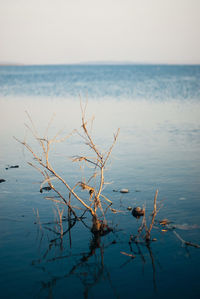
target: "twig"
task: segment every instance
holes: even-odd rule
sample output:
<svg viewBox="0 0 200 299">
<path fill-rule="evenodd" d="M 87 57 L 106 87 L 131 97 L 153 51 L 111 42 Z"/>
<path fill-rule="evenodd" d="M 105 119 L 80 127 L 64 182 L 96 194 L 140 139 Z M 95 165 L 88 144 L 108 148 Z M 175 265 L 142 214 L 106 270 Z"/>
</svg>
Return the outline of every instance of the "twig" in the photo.
<svg viewBox="0 0 200 299">
<path fill-rule="evenodd" d="M 173 231 L 177 238 L 181 241 L 183 245 L 191 246 L 196 248 L 200 248 L 200 245 L 186 241 L 174 230 Z"/>
<path fill-rule="evenodd" d="M 148 230 L 147 229 L 146 236 L 146 241 L 149 241 L 150 239 L 150 234 L 153 227 L 153 226 L 157 212 L 156 203 L 158 193 L 158 189 L 157 189 L 155 194 L 154 201 L 154 207 L 152 215 L 152 220 Z"/>
<path fill-rule="evenodd" d="M 133 258 L 137 257 L 135 255 L 131 254 L 121 251 L 120 252 L 120 253 L 129 257 Z"/>
</svg>

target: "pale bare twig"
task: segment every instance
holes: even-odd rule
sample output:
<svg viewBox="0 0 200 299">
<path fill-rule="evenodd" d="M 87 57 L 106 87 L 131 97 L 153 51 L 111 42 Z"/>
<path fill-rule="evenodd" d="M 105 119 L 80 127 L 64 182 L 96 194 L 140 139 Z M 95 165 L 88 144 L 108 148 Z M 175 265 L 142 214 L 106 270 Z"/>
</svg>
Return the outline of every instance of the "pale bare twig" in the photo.
<svg viewBox="0 0 200 299">
<path fill-rule="evenodd" d="M 48 139 L 47 135 L 48 131 L 53 119 L 53 116 L 49 123 L 45 132 L 44 138 L 40 138 L 33 122 L 30 116 L 27 111 L 26 113 L 31 124 L 32 128 L 26 125 L 32 134 L 34 138 L 38 141 L 42 149 L 43 158 L 41 158 L 25 140 L 23 142 L 14 137 L 17 141 L 21 143 L 32 155 L 40 167 L 37 166 L 32 163 L 28 162 L 29 165 L 33 167 L 43 175 L 44 179 L 42 183 L 41 182 L 40 191 L 45 183 L 48 183 L 50 187 L 59 197 L 62 201 L 52 198 L 48 198 L 55 202 L 64 204 L 68 206 L 70 213 L 71 211 L 77 220 L 78 218 L 71 204 L 71 195 L 78 200 L 86 210 L 90 212 L 93 217 L 93 224 L 96 223 L 95 231 L 97 227 L 101 228 L 101 224 L 98 219 L 97 210 L 99 208 L 104 218 L 104 223 L 106 223 L 105 214 L 101 201 L 103 199 L 111 204 L 112 202 L 106 197 L 102 194 L 103 188 L 105 184 L 104 179 L 104 170 L 106 163 L 109 158 L 113 148 L 115 144 L 119 133 L 119 129 L 114 136 L 114 140 L 107 153 L 102 154 L 98 148 L 95 144 L 91 135 L 88 130 L 88 123 L 85 119 L 86 111 L 86 105 L 83 107 L 81 103 L 82 119 L 82 123 L 83 135 L 81 134 L 85 141 L 88 146 L 92 149 L 95 154 L 96 158 L 90 158 L 82 156 L 77 156 L 72 161 L 85 162 L 93 165 L 94 173 L 89 179 L 87 185 L 84 181 L 78 182 L 72 189 L 67 181 L 56 172 L 52 166 L 49 161 L 49 154 L 51 145 L 55 143 L 62 142 L 76 132 L 80 135 L 78 131 L 76 130 L 62 138 L 58 139 L 59 134 L 60 135 L 61 131 L 58 132 L 52 139 Z M 62 182 L 69 192 L 69 200 L 66 199 L 60 192 L 52 183 L 52 180 L 56 180 Z M 75 189 L 78 185 L 84 190 L 89 191 L 89 198 L 88 198 L 91 203 L 92 204 L 88 205 L 85 200 L 80 197 Z M 88 185 L 91 180 L 97 176 L 97 171 L 98 167 L 100 171 L 99 184 L 98 190 L 91 185 Z M 116 210 L 112 209 L 110 210 L 114 212 L 119 212 Z M 58 211 L 59 215 L 62 213 Z M 93 118 L 92 121 L 93 124 Z"/>
<path fill-rule="evenodd" d="M 157 189 L 155 194 L 154 201 L 154 207 L 152 216 L 152 220 L 148 230 L 146 232 L 146 240 L 149 241 L 150 239 L 150 234 L 153 227 L 153 226 L 157 212 L 156 202 L 158 193 L 158 189 Z"/>
<path fill-rule="evenodd" d="M 196 244 L 191 242 L 185 241 L 174 229 L 173 231 L 177 238 L 181 241 L 183 245 L 186 245 L 191 246 L 196 248 L 200 248 L 200 245 L 198 244 Z"/>
</svg>

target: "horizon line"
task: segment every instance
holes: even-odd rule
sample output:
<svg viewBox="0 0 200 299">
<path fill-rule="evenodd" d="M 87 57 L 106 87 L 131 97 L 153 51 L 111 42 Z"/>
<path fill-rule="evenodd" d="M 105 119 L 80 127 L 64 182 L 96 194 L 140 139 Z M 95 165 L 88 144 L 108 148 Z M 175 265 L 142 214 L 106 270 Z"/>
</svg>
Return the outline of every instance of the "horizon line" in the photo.
<svg viewBox="0 0 200 299">
<path fill-rule="evenodd" d="M 189 65 L 200 65 L 200 62 L 144 62 L 124 61 L 114 61 L 107 60 L 103 61 L 92 61 L 72 62 L 63 62 L 55 63 L 57 62 L 47 63 L 30 63 L 10 62 L 0 62 L 0 66 L 40 66 L 63 65 L 170 65 Z"/>
</svg>

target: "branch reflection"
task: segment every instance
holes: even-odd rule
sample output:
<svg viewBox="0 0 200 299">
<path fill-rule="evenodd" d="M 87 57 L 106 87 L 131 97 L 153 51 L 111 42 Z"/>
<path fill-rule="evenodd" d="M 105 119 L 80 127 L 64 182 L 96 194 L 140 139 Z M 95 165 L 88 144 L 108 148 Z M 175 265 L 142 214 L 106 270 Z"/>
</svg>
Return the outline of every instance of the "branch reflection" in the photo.
<svg viewBox="0 0 200 299">
<path fill-rule="evenodd" d="M 114 240 L 105 245 L 104 236 L 97 232 L 92 234 L 88 229 L 88 239 L 86 241 L 88 244 L 88 250 L 82 253 L 81 245 L 79 250 L 73 248 L 73 231 L 75 234 L 75 227 L 80 222 L 73 218 L 69 217 L 64 219 L 67 224 L 67 229 L 62 231 L 64 232 L 53 239 L 49 237 L 56 233 L 55 228 L 43 226 L 46 230 L 46 237 L 45 244 L 46 248 L 39 259 L 32 261 L 32 265 L 45 272 L 45 277 L 45 281 L 41 281 L 41 287 L 39 295 L 48 292 L 48 298 L 53 298 L 54 291 L 57 287 L 59 281 L 68 279 L 65 283 L 70 283 L 72 278 L 78 279 L 83 287 L 82 293 L 84 298 L 88 298 L 91 292 L 93 287 L 102 281 L 106 281 L 109 286 L 114 298 L 120 298 L 117 294 L 116 290 L 113 286 L 110 274 L 104 263 L 104 253 L 106 249 L 117 242 Z M 66 265 L 64 271 L 59 271 L 60 261 L 62 259 L 62 264 Z M 44 242 L 44 231 L 42 229 L 43 240 Z M 67 263 L 63 263 L 63 260 L 67 260 Z M 69 239 L 65 238 L 68 234 Z M 85 220 L 81 219 L 81 223 Z M 46 281 L 46 277 L 50 278 Z M 41 249 L 41 243 L 40 246 L 40 251 Z M 111 230 L 107 232 L 108 234 Z"/>
</svg>

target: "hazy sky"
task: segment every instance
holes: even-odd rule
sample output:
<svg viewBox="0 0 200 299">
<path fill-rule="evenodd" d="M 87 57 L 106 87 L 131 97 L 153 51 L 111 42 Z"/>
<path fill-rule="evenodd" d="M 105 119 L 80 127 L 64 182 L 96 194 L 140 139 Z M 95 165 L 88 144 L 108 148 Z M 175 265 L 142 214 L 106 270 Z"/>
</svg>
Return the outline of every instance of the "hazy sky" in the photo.
<svg viewBox="0 0 200 299">
<path fill-rule="evenodd" d="M 66 63 L 94 61 L 122 61 L 164 63 L 200 63 L 200 0 L 0 0 L 0 62 L 8 62 L 34 64 Z"/>
</svg>

